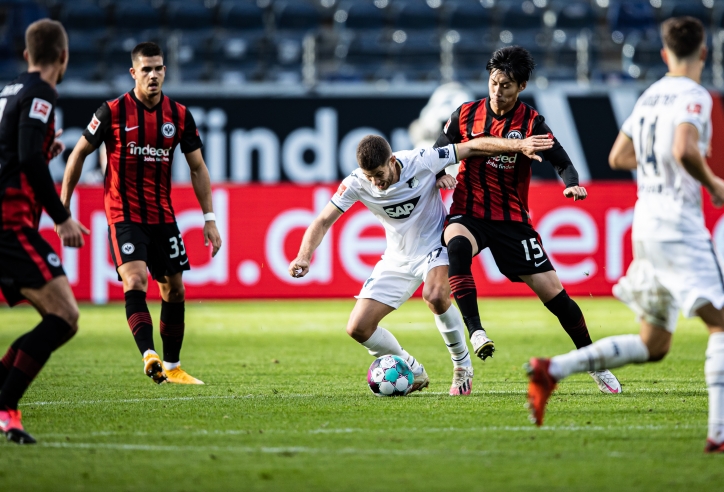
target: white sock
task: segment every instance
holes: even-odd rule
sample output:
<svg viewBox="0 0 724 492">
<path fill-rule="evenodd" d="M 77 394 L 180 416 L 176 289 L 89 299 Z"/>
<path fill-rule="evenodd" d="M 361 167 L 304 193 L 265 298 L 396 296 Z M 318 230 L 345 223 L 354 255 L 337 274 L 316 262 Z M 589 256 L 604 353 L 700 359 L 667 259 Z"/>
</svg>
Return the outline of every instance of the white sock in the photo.
<svg viewBox="0 0 724 492">
<path fill-rule="evenodd" d="M 441 315 L 435 315 L 435 322 L 440 333 L 451 355 L 454 367 L 470 367 L 472 365 L 466 341 L 465 328 L 461 317 L 456 307 L 452 303 L 450 307 L 446 312 Z"/>
<path fill-rule="evenodd" d="M 406 351 L 402 348 L 392 333 L 385 329 L 378 326 L 370 338 L 366 341 L 361 343 L 368 351 L 372 356 L 377 357 L 390 354 L 402 357 L 410 366 L 414 374 L 420 371 L 421 365 Z"/>
<path fill-rule="evenodd" d="M 154 351 L 155 350 L 149 349 L 145 351 L 142 356 L 144 358 L 148 355 L 150 354 L 159 355 Z"/>
<path fill-rule="evenodd" d="M 164 369 L 168 370 L 172 370 L 180 366 L 180 361 L 174 362 L 169 362 L 163 361 Z"/>
<path fill-rule="evenodd" d="M 709 397 L 708 438 L 718 444 L 724 442 L 724 332 L 718 332 L 710 334 L 706 352 L 705 371 L 705 376 L 708 389 Z"/>
<path fill-rule="evenodd" d="M 549 370 L 550 375 L 556 380 L 560 380 L 574 373 L 611 369 L 631 363 L 643 363 L 649 359 L 649 352 L 639 335 L 630 334 L 608 337 L 600 340 L 588 346 L 552 358 Z"/>
</svg>

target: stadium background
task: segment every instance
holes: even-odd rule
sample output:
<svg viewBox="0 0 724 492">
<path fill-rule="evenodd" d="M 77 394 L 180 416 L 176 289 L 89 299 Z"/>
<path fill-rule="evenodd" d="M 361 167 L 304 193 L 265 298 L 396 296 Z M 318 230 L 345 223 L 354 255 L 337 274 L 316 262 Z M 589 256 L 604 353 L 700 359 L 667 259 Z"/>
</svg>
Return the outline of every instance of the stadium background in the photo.
<svg viewBox="0 0 724 492">
<path fill-rule="evenodd" d="M 148 39 L 163 45 L 168 69 L 164 92 L 190 107 L 205 142 L 204 155 L 212 176 L 215 209 L 226 245 L 213 261 L 201 245 L 202 219 L 190 188 L 184 158 L 178 153 L 174 166 L 174 204 L 193 268 L 186 278 L 190 298 L 348 297 L 356 293 L 384 248 L 383 230 L 361 206 L 345 214 L 317 253 L 312 274 L 306 279 L 290 279 L 285 270 L 308 223 L 334 192 L 337 182 L 355 167 L 354 148 L 361 137 L 369 132 L 387 136 L 397 151 L 426 141 L 420 126 L 437 129 L 461 100 L 487 95 L 485 62 L 497 47 L 519 43 L 534 53 L 538 66 L 522 99 L 539 109 L 572 158 L 591 197 L 581 203 L 564 202 L 561 185 L 549 164 L 535 165 L 530 200 L 535 224 L 567 290 L 575 295 L 606 295 L 630 261 L 630 221 L 636 190 L 631 174 L 611 171 L 606 159 L 618 129 L 643 89 L 664 73 L 656 24 L 671 15 L 694 15 L 708 27 L 709 56 L 703 82 L 715 96 L 712 168 L 724 176 L 724 148 L 718 135 L 724 125 L 722 47 L 724 40 L 724 1 L 715 0 L 574 1 L 308 0 L 58 1 L 0 0 L 0 81 L 7 82 L 23 69 L 21 53 L 25 26 L 46 15 L 63 21 L 69 33 L 71 59 L 56 115 L 68 150 L 50 164 L 54 177 L 60 181 L 67 156 L 98 105 L 134 87 L 128 71 L 131 47 Z M 99 303 L 123 297 L 108 255 L 101 191 L 103 152 L 89 157 L 73 207 L 75 215 L 93 231 L 85 249 L 62 251 L 64 264 L 78 298 Z M 502 278 L 488 255 L 481 255 L 475 267 L 480 296 L 529 294 L 525 289 Z M 724 219 L 706 202 L 707 220 L 722 254 L 724 245 Z M 58 247 L 49 218 L 43 217 L 43 233 Z M 428 105 L 429 96 L 442 85 L 441 98 Z M 409 125 L 420 117 L 417 129 Z"/>
</svg>

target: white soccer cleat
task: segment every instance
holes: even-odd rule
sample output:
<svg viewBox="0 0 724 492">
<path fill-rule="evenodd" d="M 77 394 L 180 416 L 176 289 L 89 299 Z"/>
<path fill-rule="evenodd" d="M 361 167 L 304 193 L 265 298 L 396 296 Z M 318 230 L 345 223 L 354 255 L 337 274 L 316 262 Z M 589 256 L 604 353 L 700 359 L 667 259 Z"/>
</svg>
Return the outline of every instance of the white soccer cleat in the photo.
<svg viewBox="0 0 724 492">
<path fill-rule="evenodd" d="M 413 372 L 414 376 L 414 380 L 410 390 L 408 394 L 421 390 L 429 386 L 429 377 L 422 364 L 419 364 L 419 369 L 417 373 Z"/>
<path fill-rule="evenodd" d="M 483 361 L 488 357 L 492 357 L 495 350 L 494 342 L 488 338 L 484 330 L 478 330 L 473 333 L 470 339 L 475 354 Z"/>
<path fill-rule="evenodd" d="M 465 396 L 470 395 L 472 388 L 473 372 L 473 366 L 468 367 L 456 367 L 454 371 L 452 383 L 449 393 L 452 396 Z"/>
<path fill-rule="evenodd" d="M 590 371 L 589 374 L 593 379 L 602 393 L 609 394 L 618 394 L 622 392 L 622 386 L 615 376 L 608 370 L 602 370 L 600 371 Z"/>
</svg>

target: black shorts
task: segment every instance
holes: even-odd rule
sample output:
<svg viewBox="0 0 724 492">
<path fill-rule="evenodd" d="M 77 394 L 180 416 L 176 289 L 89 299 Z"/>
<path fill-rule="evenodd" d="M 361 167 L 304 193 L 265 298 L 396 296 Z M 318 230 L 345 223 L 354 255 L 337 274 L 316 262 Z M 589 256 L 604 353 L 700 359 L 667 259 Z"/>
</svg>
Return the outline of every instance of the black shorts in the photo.
<svg viewBox="0 0 724 492">
<path fill-rule="evenodd" d="M 190 269 L 189 263 L 182 237 L 176 222 L 160 224 L 143 224 L 127 222 L 121 222 L 109 225 L 109 237 L 111 256 L 116 268 L 125 263 L 138 260 L 145 262 L 153 279 L 158 280 Z"/>
<path fill-rule="evenodd" d="M 479 248 L 478 253 L 487 247 L 491 252 L 496 264 L 503 275 L 513 282 L 522 282 L 519 275 L 531 275 L 548 271 L 555 270 L 551 263 L 543 246 L 540 236 L 531 225 L 520 222 L 485 220 L 466 215 L 448 215 L 445 224 L 445 228 L 450 224 L 455 223 L 460 224 L 467 228 L 476 240 Z M 443 231 L 442 244 L 446 246 Z"/>
<path fill-rule="evenodd" d="M 49 244 L 43 238 L 37 230 L 30 228 L 23 228 L 18 230 L 0 230 L 0 289 L 9 305 L 14 305 L 25 299 L 20 292 L 21 288 L 39 289 L 54 278 L 65 275 L 60 258 Z"/>
</svg>

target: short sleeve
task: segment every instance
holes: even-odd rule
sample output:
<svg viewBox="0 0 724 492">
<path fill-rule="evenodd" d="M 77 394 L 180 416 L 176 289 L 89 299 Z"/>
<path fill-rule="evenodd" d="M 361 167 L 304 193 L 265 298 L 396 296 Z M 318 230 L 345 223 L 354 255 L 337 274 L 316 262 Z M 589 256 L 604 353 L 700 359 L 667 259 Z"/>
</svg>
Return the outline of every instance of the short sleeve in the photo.
<svg viewBox="0 0 724 492">
<path fill-rule="evenodd" d="M 434 147 L 443 147 L 450 144 L 459 143 L 462 141 L 462 136 L 460 132 L 459 116 L 462 107 L 458 107 L 452 114 L 444 126 L 442 131 Z"/>
<path fill-rule="evenodd" d="M 20 108 L 19 127 L 35 127 L 44 132 L 47 130 L 48 124 L 52 123 L 57 96 L 55 92 L 51 87 L 44 84 L 39 84 L 26 92 L 20 104 Z"/>
<path fill-rule="evenodd" d="M 187 154 L 203 147 L 203 145 L 197 128 L 191 112 L 187 108 L 185 119 L 183 133 L 181 137 L 180 144 L 182 153 Z"/>
<path fill-rule="evenodd" d="M 634 128 L 634 122 L 633 112 L 624 122 L 620 130 L 620 132 L 627 136 L 629 139 L 633 140 Z"/>
<path fill-rule="evenodd" d="M 696 127 L 700 135 L 704 134 L 711 118 L 712 103 L 712 99 L 709 93 L 703 90 L 695 90 L 683 94 L 678 100 L 676 104 L 676 113 L 674 117 L 674 125 L 677 126 L 684 123 L 689 123 Z"/>
<path fill-rule="evenodd" d="M 90 144 L 96 148 L 98 148 L 104 142 L 105 137 L 111 126 L 111 112 L 108 104 L 104 102 L 100 108 L 96 111 L 88 125 L 82 134 Z"/>
<path fill-rule="evenodd" d="M 431 148 L 419 149 L 414 152 L 419 152 L 422 166 L 435 174 L 441 171 L 446 167 L 457 163 L 458 161 L 456 149 L 454 144 L 450 144 L 443 147 L 437 148 Z"/>
<path fill-rule="evenodd" d="M 330 202 L 342 212 L 345 212 L 359 200 L 359 198 L 354 188 L 355 180 L 356 179 L 354 175 L 349 175 L 344 179 L 331 199 Z"/>
</svg>

